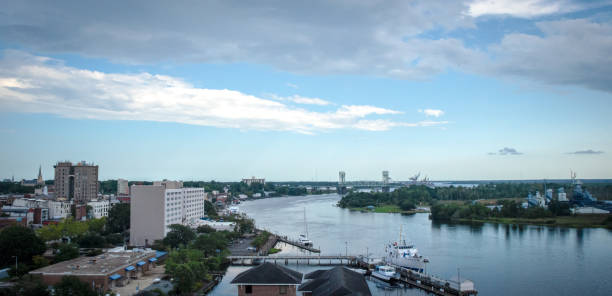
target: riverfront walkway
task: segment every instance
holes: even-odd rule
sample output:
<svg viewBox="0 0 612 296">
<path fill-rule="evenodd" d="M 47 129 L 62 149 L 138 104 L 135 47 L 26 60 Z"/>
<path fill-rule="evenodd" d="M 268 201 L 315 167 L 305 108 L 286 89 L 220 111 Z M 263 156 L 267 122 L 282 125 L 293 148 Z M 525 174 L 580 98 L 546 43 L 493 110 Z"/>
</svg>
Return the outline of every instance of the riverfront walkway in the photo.
<svg viewBox="0 0 612 296">
<path fill-rule="evenodd" d="M 290 264 L 290 263 L 312 265 L 344 265 L 357 266 L 358 256 L 327 255 L 329 256 L 312 255 L 283 255 L 281 256 L 228 256 L 231 265 L 255 265 L 267 262 Z"/>
</svg>

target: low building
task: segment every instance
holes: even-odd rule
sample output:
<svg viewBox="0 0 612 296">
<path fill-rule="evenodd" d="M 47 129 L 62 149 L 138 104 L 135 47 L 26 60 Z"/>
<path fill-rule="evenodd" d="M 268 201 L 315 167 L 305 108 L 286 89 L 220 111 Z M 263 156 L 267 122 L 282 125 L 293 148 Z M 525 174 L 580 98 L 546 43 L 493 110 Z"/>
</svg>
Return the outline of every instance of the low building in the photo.
<svg viewBox="0 0 612 296">
<path fill-rule="evenodd" d="M 107 217 L 110 207 L 110 201 L 108 200 L 101 200 L 97 201 L 91 201 L 86 204 L 91 207 L 91 211 L 90 214 L 92 217 L 97 219 L 103 217 Z"/>
<path fill-rule="evenodd" d="M 276 264 L 266 262 L 256 267 L 252 268 L 237 275 L 231 282 L 232 285 L 236 285 L 238 289 L 238 296 L 244 296 L 283 295 L 292 296 L 296 296 L 297 287 L 301 284 L 303 275 L 298 272 Z"/>
<path fill-rule="evenodd" d="M 309 273 L 305 277 L 308 281 L 300 285 L 298 291 L 301 291 L 303 296 L 323 296 L 346 295 L 359 295 L 366 296 L 371 295 L 371 293 L 363 275 L 361 274 L 341 266 L 340 266 L 327 270 L 319 270 Z"/>
<path fill-rule="evenodd" d="M 265 179 L 263 178 L 256 178 L 254 175 L 252 178 L 248 179 L 249 178 L 242 179 L 242 182 L 249 186 L 252 184 L 256 184 L 256 183 L 265 185 Z"/>
<path fill-rule="evenodd" d="M 230 232 L 234 230 L 236 226 L 236 222 L 224 222 L 207 220 L 201 219 L 199 219 L 189 224 L 190 228 L 196 228 L 200 226 L 208 226 L 216 230 L 217 231 L 230 231 Z"/>
<path fill-rule="evenodd" d="M 151 269 L 156 261 L 156 251 L 152 250 L 141 250 L 134 251 L 106 253 L 93 257 L 81 257 L 55 264 L 31 271 L 30 274 L 41 276 L 44 283 L 48 285 L 54 285 L 61 281 L 62 277 L 67 276 L 73 276 L 78 277 L 81 281 L 90 285 L 100 293 L 111 289 L 116 286 L 122 286 L 130 281 L 137 278 Z"/>
</svg>

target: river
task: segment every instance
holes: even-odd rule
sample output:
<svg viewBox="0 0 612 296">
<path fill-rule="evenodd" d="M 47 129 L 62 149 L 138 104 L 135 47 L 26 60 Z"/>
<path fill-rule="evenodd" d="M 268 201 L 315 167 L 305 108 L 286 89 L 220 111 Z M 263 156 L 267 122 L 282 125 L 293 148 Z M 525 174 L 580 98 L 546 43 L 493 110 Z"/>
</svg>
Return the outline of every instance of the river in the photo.
<svg viewBox="0 0 612 296">
<path fill-rule="evenodd" d="M 313 196 L 273 198 L 245 202 L 240 205 L 240 210 L 256 220 L 256 226 L 296 238 L 304 229 L 304 208 L 307 218 L 309 235 L 316 247 L 321 249 L 323 254 L 341 254 L 358 255 L 370 252 L 371 256 L 382 257 L 385 242 L 397 241 L 401 224 L 408 241 L 416 245 L 421 255 L 431 259 L 426 271 L 445 279 L 457 275 L 472 280 L 480 295 L 612 295 L 612 231 L 605 229 L 579 229 L 539 226 L 523 226 L 486 223 L 477 225 L 463 224 L 433 223 L 425 213 L 410 215 L 354 212 L 334 206 L 341 197 L 335 194 Z M 237 288 L 229 284 L 233 277 L 249 267 L 230 267 L 222 282 L 213 290 L 212 295 L 237 295 Z M 390 290 L 377 287 L 375 282 L 368 281 L 373 295 L 427 295 L 416 289 L 396 289 Z M 289 265 L 288 267 L 304 273 L 327 267 Z M 299 251 L 289 247 L 283 247 L 283 254 Z"/>
</svg>

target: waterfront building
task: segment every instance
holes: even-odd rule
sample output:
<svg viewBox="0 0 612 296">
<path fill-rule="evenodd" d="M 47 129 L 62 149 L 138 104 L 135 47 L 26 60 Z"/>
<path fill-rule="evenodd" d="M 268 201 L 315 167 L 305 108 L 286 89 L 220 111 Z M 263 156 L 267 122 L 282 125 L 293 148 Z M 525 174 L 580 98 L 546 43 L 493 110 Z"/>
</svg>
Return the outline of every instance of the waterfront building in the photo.
<svg viewBox="0 0 612 296">
<path fill-rule="evenodd" d="M 256 183 L 265 185 L 265 179 L 263 178 L 256 178 L 254 175 L 252 178 L 248 179 L 242 179 L 242 182 L 249 186 L 252 184 Z"/>
<path fill-rule="evenodd" d="M 117 196 L 129 196 L 129 190 L 128 181 L 124 179 L 118 179 L 117 182 Z"/>
<path fill-rule="evenodd" d="M 363 274 L 358 273 L 342 266 L 338 266 L 328 270 L 317 270 L 308 274 L 306 274 L 304 278 L 308 281 L 299 286 L 298 291 L 301 291 L 303 296 L 322 296 L 345 295 L 359 295 L 366 296 L 371 295 L 369 288 Z"/>
<path fill-rule="evenodd" d="M 301 283 L 303 275 L 298 272 L 276 264 L 266 262 L 258 266 L 245 271 L 237 275 L 230 283 L 237 286 L 239 296 L 255 296 L 280 295 L 295 296 L 297 288 Z"/>
<path fill-rule="evenodd" d="M 106 217 L 108 216 L 108 212 L 110 208 L 110 200 L 100 200 L 96 201 L 91 201 L 86 204 L 91 207 L 91 212 L 87 214 L 90 214 L 92 218 L 96 218 L 97 219 L 102 217 Z"/>
<path fill-rule="evenodd" d="M 103 293 L 116 286 L 122 286 L 128 283 L 131 279 L 136 278 L 153 268 L 157 254 L 154 250 L 150 250 L 136 249 L 136 250 L 120 252 L 109 252 L 93 257 L 81 257 L 61 262 L 31 271 L 30 275 L 37 275 L 42 277 L 42 281 L 47 285 L 54 285 L 61 281 L 62 277 L 68 275 L 77 277 L 81 281 L 87 284 L 99 293 Z"/>
<path fill-rule="evenodd" d="M 98 166 L 84 161 L 80 162 L 75 165 L 68 161 L 63 162 L 59 162 L 54 166 L 55 172 L 54 187 L 55 185 L 55 195 L 59 198 L 65 198 L 69 200 L 73 200 L 78 203 L 84 203 L 96 199 L 99 187 L 98 180 Z"/>
<path fill-rule="evenodd" d="M 205 193 L 203 188 L 182 188 L 182 182 L 165 181 L 154 183 L 160 185 L 132 185 L 130 190 L 131 194 L 130 211 L 130 245 L 137 246 L 144 246 L 151 245 L 156 240 L 164 238 L 169 231 L 169 226 L 173 224 L 189 225 L 198 219 L 205 216 L 204 205 Z M 178 186 L 179 184 L 181 188 L 174 188 Z"/>
</svg>

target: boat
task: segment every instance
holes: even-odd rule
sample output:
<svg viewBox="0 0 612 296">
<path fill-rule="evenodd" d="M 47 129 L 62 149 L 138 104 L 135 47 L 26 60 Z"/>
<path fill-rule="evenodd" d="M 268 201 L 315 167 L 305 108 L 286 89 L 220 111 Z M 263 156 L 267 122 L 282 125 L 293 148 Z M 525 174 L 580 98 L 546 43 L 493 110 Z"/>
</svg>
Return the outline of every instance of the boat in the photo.
<svg viewBox="0 0 612 296">
<path fill-rule="evenodd" d="M 428 259 L 423 257 L 424 256 L 419 255 L 418 250 L 415 246 L 411 244 L 407 244 L 405 240 L 402 237 L 401 230 L 400 226 L 400 234 L 398 242 L 391 243 L 386 246 L 385 251 L 386 254 L 385 261 L 387 264 L 391 264 L 414 271 L 423 273 L 426 269 L 426 265 L 429 261 Z"/>
<path fill-rule="evenodd" d="M 367 271 L 367 270 L 359 268 L 346 268 L 354 272 L 364 275 L 366 275 Z"/>
<path fill-rule="evenodd" d="M 386 281 L 388 282 L 399 278 L 399 274 L 396 271 L 394 267 L 386 265 L 378 265 L 380 266 L 376 266 L 375 270 L 371 273 L 372 276 L 381 280 Z"/>
<path fill-rule="evenodd" d="M 308 238 L 308 229 L 306 219 L 306 210 L 304 207 L 304 226 L 305 234 L 300 234 L 299 237 L 299 243 L 305 246 L 309 246 L 307 247 L 313 246 L 313 242 L 309 239 Z"/>
</svg>

